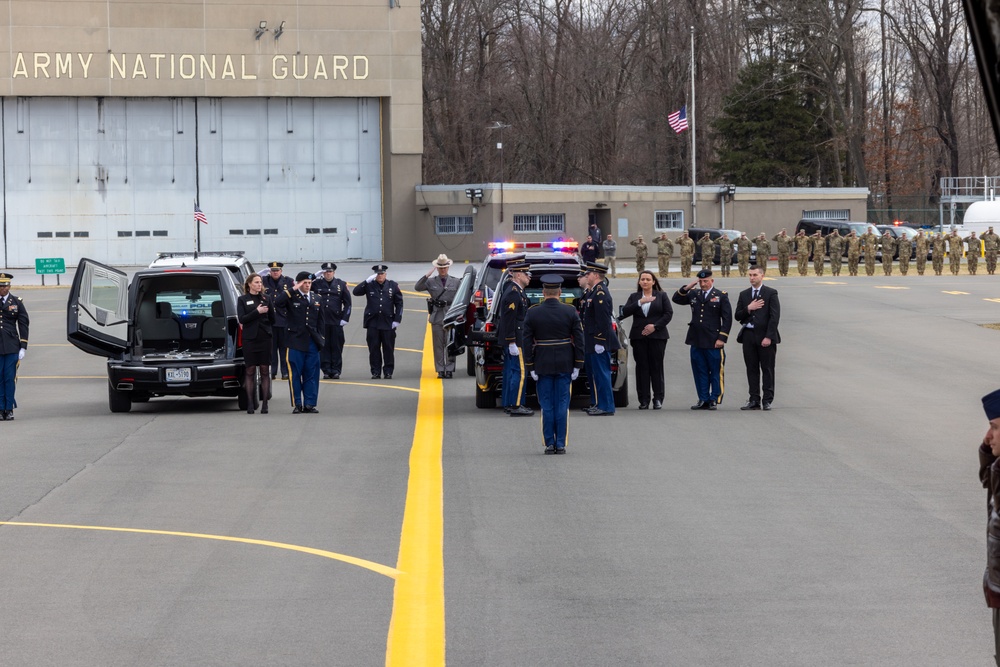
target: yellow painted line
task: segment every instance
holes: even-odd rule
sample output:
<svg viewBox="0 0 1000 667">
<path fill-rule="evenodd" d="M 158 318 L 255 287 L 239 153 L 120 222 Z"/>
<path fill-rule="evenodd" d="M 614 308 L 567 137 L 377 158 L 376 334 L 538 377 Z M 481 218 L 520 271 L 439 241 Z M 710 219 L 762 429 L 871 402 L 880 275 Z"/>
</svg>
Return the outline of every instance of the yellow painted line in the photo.
<svg viewBox="0 0 1000 667">
<path fill-rule="evenodd" d="M 385 384 L 378 384 L 371 382 L 354 382 L 338 380 L 320 380 L 321 383 L 336 385 L 347 385 L 371 387 L 379 388 L 392 389 L 420 393 L 420 389 L 416 388 Z"/>
<path fill-rule="evenodd" d="M 817 281 L 816 284 L 825 285 L 845 285 L 849 283 L 844 282 L 822 281 Z"/>
<path fill-rule="evenodd" d="M 404 312 L 409 312 L 425 314 L 427 313 L 426 309 L 420 310 L 422 309 L 405 309 L 404 307 Z"/>
<path fill-rule="evenodd" d="M 906 290 L 910 289 L 909 287 L 901 286 L 877 285 L 873 287 L 877 289 L 898 290 Z"/>
<path fill-rule="evenodd" d="M 970 294 L 968 292 L 958 291 L 942 291 L 942 293 L 954 295 L 966 295 Z"/>
<path fill-rule="evenodd" d="M 421 386 L 415 431 L 409 459 L 410 469 L 397 565 L 398 574 L 395 579 L 393 611 L 389 628 L 385 663 L 387 667 L 444 667 L 445 660 L 444 568 L 443 563 L 443 483 L 442 460 L 443 426 L 443 383 L 437 380 L 432 354 L 424 354 L 421 369 Z M 428 323 L 424 341 L 424 349 L 432 349 L 432 332 Z"/>
<path fill-rule="evenodd" d="M 127 528 L 83 525 L 17 522 L 0 521 L 0 526 L 36 527 L 114 532 L 196 538 L 264 546 L 309 554 L 343 562 L 361 567 L 394 579 L 401 574 L 397 569 L 384 565 L 355 557 L 319 549 L 284 543 L 247 538 L 185 532 Z"/>
<path fill-rule="evenodd" d="M 993 302 L 1000 303 L 1000 298 L 985 298 L 982 300 Z"/>
<path fill-rule="evenodd" d="M 414 349 L 410 348 L 404 348 L 396 347 L 394 351 L 402 351 L 407 352 L 418 353 L 423 354 L 423 350 Z M 350 347 L 368 349 L 367 345 L 348 344 L 344 347 Z"/>
</svg>

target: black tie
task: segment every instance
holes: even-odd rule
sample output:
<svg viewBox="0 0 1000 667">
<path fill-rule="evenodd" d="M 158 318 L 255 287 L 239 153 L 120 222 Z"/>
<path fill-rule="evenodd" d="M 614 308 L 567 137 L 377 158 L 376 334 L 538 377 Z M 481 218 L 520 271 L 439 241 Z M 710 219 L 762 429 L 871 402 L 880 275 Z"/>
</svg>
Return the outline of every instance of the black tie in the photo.
<svg viewBox="0 0 1000 667">
<path fill-rule="evenodd" d="M 757 300 L 758 296 L 758 292 L 757 289 L 755 289 L 753 290 L 752 301 Z"/>
</svg>

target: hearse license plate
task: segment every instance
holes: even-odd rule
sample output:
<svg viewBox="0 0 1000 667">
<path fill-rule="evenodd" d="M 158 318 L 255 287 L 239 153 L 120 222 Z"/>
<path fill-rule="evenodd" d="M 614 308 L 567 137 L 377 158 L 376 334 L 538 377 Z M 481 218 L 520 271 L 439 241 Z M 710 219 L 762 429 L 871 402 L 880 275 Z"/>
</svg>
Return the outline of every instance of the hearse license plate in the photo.
<svg viewBox="0 0 1000 667">
<path fill-rule="evenodd" d="M 191 381 L 191 368 L 166 368 L 166 382 L 187 382 Z"/>
</svg>

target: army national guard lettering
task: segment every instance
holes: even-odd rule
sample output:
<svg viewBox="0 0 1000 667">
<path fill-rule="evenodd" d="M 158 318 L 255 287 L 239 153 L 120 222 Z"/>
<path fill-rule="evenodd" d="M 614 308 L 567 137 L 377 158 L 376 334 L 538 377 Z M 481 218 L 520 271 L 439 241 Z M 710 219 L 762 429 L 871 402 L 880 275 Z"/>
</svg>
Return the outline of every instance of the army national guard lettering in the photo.
<svg viewBox="0 0 1000 667">
<path fill-rule="evenodd" d="M 0 273 L 0 421 L 14 420 L 16 376 L 20 361 L 24 359 L 28 345 L 29 327 L 29 319 L 27 310 L 21 298 L 10 293 L 10 289 L 13 276 L 7 273 Z"/>
<path fill-rule="evenodd" d="M 403 306 L 403 297 L 397 283 L 386 278 L 388 267 L 383 264 L 372 266 L 373 274 L 354 287 L 353 296 L 365 296 L 366 302 L 362 326 L 366 329 L 366 339 L 369 351 L 369 360 L 372 379 L 392 379 L 394 368 L 394 350 L 396 330 L 402 320 Z"/>
<path fill-rule="evenodd" d="M 584 363 L 584 335 L 580 319 L 575 308 L 560 302 L 562 276 L 551 274 L 541 277 L 544 301 L 529 309 L 524 324 L 524 348 L 525 366 L 536 383 L 537 394 L 542 413 L 541 427 L 545 454 L 566 454 L 571 383 L 576 380 Z"/>
<path fill-rule="evenodd" d="M 343 369 L 343 350 L 345 343 L 344 327 L 348 324 L 352 309 L 351 293 L 346 282 L 336 277 L 337 265 L 331 261 L 321 265 L 321 273 L 313 279 L 311 290 L 319 300 L 324 313 L 324 345 L 320 353 L 320 366 L 325 379 L 339 379 Z"/>
<path fill-rule="evenodd" d="M 691 365 L 699 400 L 691 409 L 698 410 L 714 410 L 724 397 L 724 368 L 725 356 L 724 349 L 732 324 L 732 311 L 727 293 L 714 288 L 714 282 L 711 271 L 703 270 L 697 274 L 697 280 L 679 289 L 672 297 L 673 302 L 680 305 L 691 305 L 692 313 L 685 342 L 690 346 Z"/>
</svg>

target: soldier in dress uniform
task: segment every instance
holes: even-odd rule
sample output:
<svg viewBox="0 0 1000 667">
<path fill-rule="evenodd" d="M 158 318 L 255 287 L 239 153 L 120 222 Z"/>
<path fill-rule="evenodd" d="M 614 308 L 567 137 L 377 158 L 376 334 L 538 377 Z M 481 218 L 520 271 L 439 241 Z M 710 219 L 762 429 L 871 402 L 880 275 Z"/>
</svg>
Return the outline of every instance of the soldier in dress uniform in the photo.
<svg viewBox="0 0 1000 667">
<path fill-rule="evenodd" d="M 428 320 L 432 330 L 433 353 L 438 378 L 452 378 L 455 367 L 455 357 L 448 353 L 448 335 L 444 328 L 444 319 L 453 302 L 460 283 L 459 279 L 449 274 L 448 270 L 454 261 L 442 253 L 434 262 L 431 271 L 418 279 L 414 287 L 415 291 L 425 291 L 429 293 L 428 304 Z"/>
<path fill-rule="evenodd" d="M 274 379 L 279 371 L 283 380 L 288 380 L 288 370 L 286 352 L 286 329 L 287 323 L 284 315 L 275 310 L 275 321 L 273 326 L 271 375 Z M 282 275 L 283 263 L 278 261 L 268 262 L 268 270 L 261 273 L 264 287 L 264 293 L 267 298 L 273 301 L 281 293 L 290 294 L 293 283 L 290 277 Z"/>
<path fill-rule="evenodd" d="M 565 454 L 572 380 L 576 380 L 584 363 L 584 334 L 580 319 L 575 308 L 560 301 L 562 277 L 554 274 L 541 277 L 544 301 L 529 309 L 524 322 L 524 347 L 525 367 L 536 382 L 537 395 L 542 412 L 541 425 L 545 454 Z"/>
<path fill-rule="evenodd" d="M 582 321 L 585 337 L 585 366 L 591 390 L 591 406 L 585 411 L 592 416 L 615 415 L 615 407 L 611 376 L 611 355 L 619 349 L 619 341 L 613 326 L 613 305 L 610 293 L 605 287 L 604 280 L 607 269 L 602 265 L 593 262 L 585 265 L 578 278 L 579 285 L 585 290 L 581 300 Z"/>
<path fill-rule="evenodd" d="M 725 354 L 724 349 L 732 324 L 732 308 L 726 292 L 714 288 L 712 271 L 702 270 L 697 275 L 697 280 L 679 289 L 672 297 L 672 301 L 680 305 L 691 305 L 692 315 L 685 342 L 690 346 L 691 363 L 699 401 L 690 409 L 697 410 L 714 410 L 724 397 L 724 370 Z"/>
<path fill-rule="evenodd" d="M 498 342 L 501 346 L 503 355 L 502 400 L 505 413 L 511 416 L 529 416 L 535 413 L 525 405 L 524 381 L 526 376 L 524 364 L 522 337 L 523 323 L 529 307 L 529 302 L 524 290 L 531 278 L 530 264 L 521 256 L 508 259 L 506 269 L 510 276 L 509 286 L 505 289 L 501 297 L 498 333 Z"/>
<path fill-rule="evenodd" d="M 306 270 L 297 275 L 290 291 L 278 294 L 274 301 L 275 312 L 283 314 L 286 324 L 287 363 L 290 371 L 290 384 L 293 408 L 293 414 L 308 413 L 317 413 L 320 372 L 320 351 L 323 347 L 324 313 L 319 298 L 311 293 L 312 274 Z"/>
<path fill-rule="evenodd" d="M 21 298 L 10 293 L 12 275 L 8 273 L 0 273 L 0 421 L 14 420 L 13 412 L 16 407 L 15 392 L 17 370 L 20 362 L 25 356 L 28 343 L 29 329 L 29 316 Z"/>
<path fill-rule="evenodd" d="M 397 283 L 386 278 L 388 267 L 383 264 L 372 266 L 373 274 L 364 281 L 356 285 L 352 292 L 354 296 L 366 296 L 366 305 L 363 318 L 363 326 L 366 330 L 366 340 L 369 351 L 369 360 L 372 379 L 383 377 L 391 380 L 394 369 L 394 348 L 397 328 L 401 322 L 403 310 L 403 300 L 402 293 Z"/>
<path fill-rule="evenodd" d="M 351 293 L 346 282 L 334 276 L 338 266 L 332 262 L 326 262 L 321 265 L 321 276 L 313 280 L 311 290 L 319 299 L 324 313 L 324 345 L 320 353 L 320 366 L 325 379 L 339 379 L 342 372 L 343 358 L 343 350 L 345 343 L 344 327 L 348 324 L 352 308 Z"/>
</svg>

